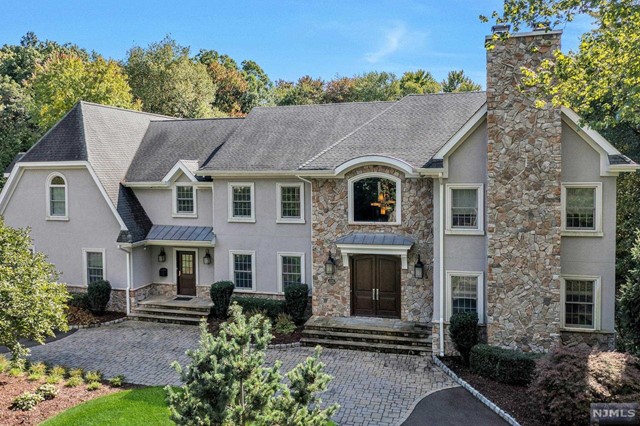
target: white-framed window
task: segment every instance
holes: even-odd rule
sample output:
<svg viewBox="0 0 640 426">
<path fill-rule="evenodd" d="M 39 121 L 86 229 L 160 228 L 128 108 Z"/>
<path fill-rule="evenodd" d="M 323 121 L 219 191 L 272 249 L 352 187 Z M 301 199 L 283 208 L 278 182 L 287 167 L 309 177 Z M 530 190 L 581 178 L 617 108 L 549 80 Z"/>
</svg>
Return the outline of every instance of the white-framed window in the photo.
<svg viewBox="0 0 640 426">
<path fill-rule="evenodd" d="M 562 327 L 566 329 L 585 330 L 600 330 L 601 293 L 601 278 L 598 276 L 572 276 L 566 275 L 561 277 Z"/>
<path fill-rule="evenodd" d="M 300 183 L 276 183 L 277 193 L 277 223 L 305 223 L 304 210 L 304 185 L 301 181 Z"/>
<path fill-rule="evenodd" d="M 235 285 L 236 291 L 256 291 L 256 268 L 255 251 L 237 250 L 231 250 L 229 253 L 229 263 L 230 279 Z"/>
<path fill-rule="evenodd" d="M 394 225 L 401 225 L 401 180 L 394 176 L 382 173 L 371 172 L 373 173 L 364 173 L 353 177 L 348 181 L 349 213 L 349 224 Z"/>
<path fill-rule="evenodd" d="M 176 183 L 173 188 L 173 217 L 197 217 L 197 200 L 196 189 L 191 183 Z"/>
<path fill-rule="evenodd" d="M 67 182 L 65 176 L 60 173 L 56 172 L 49 175 L 46 182 L 46 220 L 68 220 L 68 197 Z"/>
<path fill-rule="evenodd" d="M 244 182 L 240 183 L 228 183 L 228 222 L 255 222 L 255 188 L 253 182 Z"/>
<path fill-rule="evenodd" d="M 305 283 L 305 254 L 297 252 L 277 252 L 278 269 L 277 267 L 278 275 L 278 287 L 280 292 L 283 292 L 287 285 L 295 283 Z"/>
<path fill-rule="evenodd" d="M 464 312 L 476 312 L 480 323 L 484 323 L 484 276 L 483 272 L 451 271 L 447 271 L 447 313 L 446 318 L 450 319 L 453 314 Z"/>
<path fill-rule="evenodd" d="M 480 235 L 484 234 L 484 193 L 483 184 L 446 184 L 447 193 L 446 202 L 446 225 L 445 232 L 449 234 L 473 234 Z"/>
<path fill-rule="evenodd" d="M 562 183 L 561 187 L 562 223 L 562 234 L 570 236 L 598 236 L 602 235 L 602 183 L 596 182 L 594 183 Z"/>
<path fill-rule="evenodd" d="M 97 281 L 106 280 L 106 262 L 105 249 L 101 248 L 93 249 L 82 249 L 83 255 L 84 285 L 87 285 Z"/>
</svg>

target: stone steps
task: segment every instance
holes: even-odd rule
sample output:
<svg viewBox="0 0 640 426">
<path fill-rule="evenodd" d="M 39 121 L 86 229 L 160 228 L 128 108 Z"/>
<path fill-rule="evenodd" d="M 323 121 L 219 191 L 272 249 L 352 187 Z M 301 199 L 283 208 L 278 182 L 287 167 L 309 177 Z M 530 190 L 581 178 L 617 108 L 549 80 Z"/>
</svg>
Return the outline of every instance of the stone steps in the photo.
<svg viewBox="0 0 640 426">
<path fill-rule="evenodd" d="M 196 297 L 186 300 L 178 300 L 174 297 L 169 296 L 167 297 L 153 297 L 138 302 L 136 306 L 132 308 L 132 312 L 129 316 L 133 319 L 147 321 L 182 324 L 190 324 L 197 325 L 202 320 L 208 317 L 212 303 L 208 300 Z"/>
<path fill-rule="evenodd" d="M 198 325 L 200 322 L 200 318 L 190 317 L 182 316 L 184 317 L 176 316 L 166 316 L 154 314 L 136 313 L 132 312 L 129 317 L 134 320 L 147 321 L 165 323 L 179 324 L 186 325 Z"/>
<path fill-rule="evenodd" d="M 346 341 L 364 341 L 374 343 L 392 343 L 400 345 L 415 346 L 430 346 L 431 342 L 427 335 L 419 338 L 402 336 L 366 333 L 357 333 L 322 330 L 310 330 L 306 329 L 302 332 L 302 336 L 306 338 L 315 339 L 321 338 L 329 340 Z"/>
<path fill-rule="evenodd" d="M 300 342 L 304 346 L 314 346 L 319 345 L 326 348 L 333 348 L 357 350 L 373 352 L 392 353 L 401 354 L 426 356 L 432 353 L 431 345 L 417 346 L 392 344 L 386 343 L 374 343 L 367 341 L 354 341 L 342 340 L 305 338 L 301 338 Z"/>
</svg>

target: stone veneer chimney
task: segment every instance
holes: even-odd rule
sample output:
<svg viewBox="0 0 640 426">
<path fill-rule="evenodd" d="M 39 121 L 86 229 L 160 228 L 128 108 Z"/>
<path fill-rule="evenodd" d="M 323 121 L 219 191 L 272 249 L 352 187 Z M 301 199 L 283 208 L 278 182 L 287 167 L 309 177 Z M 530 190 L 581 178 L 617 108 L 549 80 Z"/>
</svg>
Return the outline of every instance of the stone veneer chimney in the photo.
<svg viewBox="0 0 640 426">
<path fill-rule="evenodd" d="M 544 59 L 553 59 L 553 51 L 560 48 L 561 31 L 548 31 L 513 35 L 504 41 L 497 40 L 493 49 L 487 51 L 487 87 L 488 183 L 486 192 L 487 208 L 488 263 L 487 282 L 487 335 L 489 344 L 529 351 L 547 351 L 559 338 L 560 314 L 561 170 L 561 111 L 549 103 L 541 109 L 534 106 L 535 94 L 520 92 L 521 67 L 534 68 Z"/>
</svg>

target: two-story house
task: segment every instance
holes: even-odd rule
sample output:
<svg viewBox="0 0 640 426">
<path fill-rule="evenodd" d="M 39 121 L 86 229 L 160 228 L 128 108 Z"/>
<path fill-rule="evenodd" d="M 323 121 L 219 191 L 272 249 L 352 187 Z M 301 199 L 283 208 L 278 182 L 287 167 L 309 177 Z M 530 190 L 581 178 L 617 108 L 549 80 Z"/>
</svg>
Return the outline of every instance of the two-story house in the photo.
<svg viewBox="0 0 640 426">
<path fill-rule="evenodd" d="M 207 296 L 211 282 L 233 280 L 237 293 L 280 298 L 289 282 L 302 282 L 311 285 L 313 315 L 328 317 L 384 317 L 431 325 L 434 349 L 444 353 L 446 329 L 451 314 L 475 310 L 491 344 L 543 352 L 560 340 L 581 340 L 610 348 L 614 340 L 616 176 L 639 168 L 567 108 L 533 106 L 535 100 L 518 89 L 520 66 L 534 67 L 560 46 L 560 31 L 514 34 L 487 52 L 487 92 L 449 93 L 407 96 L 398 101 L 256 108 L 244 119 L 184 120 L 80 102 L 33 147 L 10 167 L 8 180 L 0 196 L 0 212 L 10 226 L 31 226 L 35 249 L 47 254 L 71 289 L 81 291 L 93 280 L 108 279 L 113 287 L 112 308 L 128 312 L 140 301 L 154 295 Z"/>
</svg>

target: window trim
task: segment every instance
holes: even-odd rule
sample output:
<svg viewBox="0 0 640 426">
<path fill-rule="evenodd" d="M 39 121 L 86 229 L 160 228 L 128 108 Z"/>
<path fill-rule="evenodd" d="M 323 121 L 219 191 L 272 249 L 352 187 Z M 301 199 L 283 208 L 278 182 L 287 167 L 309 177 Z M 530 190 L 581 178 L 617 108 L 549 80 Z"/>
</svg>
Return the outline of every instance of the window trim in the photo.
<svg viewBox="0 0 640 426">
<path fill-rule="evenodd" d="M 289 183 L 279 182 L 276 185 L 276 190 L 277 194 L 276 201 L 276 212 L 277 210 L 276 223 L 292 224 L 290 223 L 299 224 L 305 224 L 305 211 L 304 207 L 305 203 L 305 199 L 304 182 L 293 182 Z M 282 188 L 286 187 L 298 187 L 300 190 L 300 218 L 290 218 L 282 217 Z"/>
<path fill-rule="evenodd" d="M 88 270 L 87 253 L 102 253 L 103 272 L 103 276 L 102 280 L 108 280 L 107 275 L 106 250 L 107 249 L 101 248 L 82 248 L 83 272 L 83 283 L 86 288 L 89 284 L 88 279 Z"/>
<path fill-rule="evenodd" d="M 69 219 L 68 187 L 68 181 L 66 177 L 60 172 L 54 172 L 49 174 L 46 180 L 45 190 L 46 198 L 45 210 L 46 212 L 46 221 L 68 221 Z M 56 177 L 60 177 L 65 181 L 64 186 L 56 184 L 54 187 L 64 187 L 65 197 L 65 214 L 60 216 L 54 215 L 51 214 L 51 196 L 52 180 Z"/>
<path fill-rule="evenodd" d="M 189 182 L 175 182 L 172 188 L 172 217 L 177 218 L 198 218 L 197 209 L 197 187 Z M 193 213 L 178 212 L 177 191 L 178 187 L 192 187 L 193 195 Z"/>
<path fill-rule="evenodd" d="M 447 322 L 450 321 L 452 313 L 452 277 L 465 276 L 477 277 L 477 302 L 476 306 L 479 324 L 485 324 L 484 287 L 484 271 L 460 271 L 450 270 L 446 272 L 446 313 L 445 318 Z"/>
<path fill-rule="evenodd" d="M 348 180 L 348 224 L 351 225 L 396 226 L 401 225 L 402 221 L 401 213 L 402 211 L 402 182 L 400 178 L 386 173 L 378 172 L 369 172 L 356 175 Z M 354 193 L 353 189 L 354 183 L 360 180 L 368 178 L 376 178 L 374 177 L 387 179 L 396 182 L 396 197 L 395 204 L 396 220 L 393 222 L 362 222 L 354 220 Z"/>
<path fill-rule="evenodd" d="M 301 261 L 301 283 L 306 285 L 306 273 L 305 252 L 277 252 L 277 263 L 278 293 L 284 293 L 283 271 L 282 264 L 283 257 L 300 257 Z"/>
<path fill-rule="evenodd" d="M 602 182 L 561 182 L 561 236 L 603 237 L 603 209 L 602 186 Z M 567 188 L 590 188 L 595 189 L 595 216 L 594 221 L 595 229 L 591 230 L 567 229 L 566 224 L 567 202 L 566 204 Z"/>
<path fill-rule="evenodd" d="M 257 291 L 256 268 L 256 256 L 254 250 L 229 250 L 229 281 L 234 282 L 234 292 L 241 293 L 254 293 Z M 251 255 L 252 273 L 252 286 L 250 289 L 244 288 L 240 288 L 236 287 L 235 280 L 234 257 L 235 254 L 242 255 Z"/>
<path fill-rule="evenodd" d="M 446 203 L 445 234 L 454 235 L 485 235 L 484 224 L 484 212 L 485 208 L 484 203 L 484 184 L 480 183 L 456 183 L 454 184 L 446 184 Z M 475 189 L 477 192 L 478 213 L 477 214 L 477 228 L 454 228 L 452 225 L 452 195 L 454 189 Z"/>
<path fill-rule="evenodd" d="M 255 186 L 254 182 L 228 182 L 228 222 L 252 223 L 256 223 L 255 216 Z M 233 214 L 233 187 L 250 187 L 251 215 L 246 217 L 235 217 Z"/>
<path fill-rule="evenodd" d="M 560 301 L 561 305 L 561 329 L 563 330 L 575 332 L 592 332 L 601 330 L 601 303 L 602 295 L 601 276 L 575 275 L 563 275 L 560 277 L 561 285 Z M 565 308 L 566 300 L 566 280 L 585 281 L 590 281 L 594 282 L 594 319 L 592 328 L 584 328 L 567 326 L 565 322 L 566 320 L 566 312 Z"/>
</svg>

